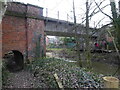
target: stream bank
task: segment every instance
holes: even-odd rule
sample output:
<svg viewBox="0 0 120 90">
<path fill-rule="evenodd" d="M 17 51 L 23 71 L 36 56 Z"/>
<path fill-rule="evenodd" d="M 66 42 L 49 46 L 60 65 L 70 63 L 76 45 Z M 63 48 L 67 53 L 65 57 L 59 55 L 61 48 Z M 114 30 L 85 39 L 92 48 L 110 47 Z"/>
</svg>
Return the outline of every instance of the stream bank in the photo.
<svg viewBox="0 0 120 90">
<path fill-rule="evenodd" d="M 116 52 L 111 52 L 113 53 L 92 53 L 92 60 L 91 58 L 92 62 L 92 65 L 93 71 L 100 74 L 109 75 L 113 75 L 116 71 L 117 70 L 119 65 L 118 58 Z M 47 56 L 52 57 L 59 58 L 65 61 L 72 62 L 77 62 L 77 58 L 76 53 L 74 50 L 68 49 L 64 48 L 66 49 L 52 49 L 48 50 L 47 54 L 46 52 Z M 81 52 L 81 56 L 83 65 L 85 68 L 87 67 L 85 57 L 85 53 Z M 119 78 L 120 80 L 120 70 L 118 70 L 115 76 Z"/>
</svg>

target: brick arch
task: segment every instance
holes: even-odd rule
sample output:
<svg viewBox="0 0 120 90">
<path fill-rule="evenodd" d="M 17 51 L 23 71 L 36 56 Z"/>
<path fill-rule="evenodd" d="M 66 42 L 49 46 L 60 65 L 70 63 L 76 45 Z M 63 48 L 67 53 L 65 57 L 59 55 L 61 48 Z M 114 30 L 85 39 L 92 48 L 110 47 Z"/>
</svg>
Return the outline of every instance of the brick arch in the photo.
<svg viewBox="0 0 120 90">
<path fill-rule="evenodd" d="M 24 57 L 22 53 L 20 51 L 16 50 L 12 50 L 8 52 L 4 55 L 4 57 L 2 58 L 6 59 L 7 63 L 6 63 L 8 70 L 13 71 L 18 71 L 23 69 L 24 65 Z"/>
</svg>

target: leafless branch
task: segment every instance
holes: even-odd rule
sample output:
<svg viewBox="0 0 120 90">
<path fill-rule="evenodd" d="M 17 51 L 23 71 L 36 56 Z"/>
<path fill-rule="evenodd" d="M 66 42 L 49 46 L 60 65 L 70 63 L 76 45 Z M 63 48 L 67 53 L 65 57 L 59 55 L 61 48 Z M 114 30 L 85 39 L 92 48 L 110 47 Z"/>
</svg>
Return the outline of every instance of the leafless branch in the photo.
<svg viewBox="0 0 120 90">
<path fill-rule="evenodd" d="M 94 1 L 96 5 L 100 11 L 102 13 L 108 17 L 112 20 L 113 20 L 113 18 L 107 14 L 105 13 L 104 13 L 95 0 Z"/>
<path fill-rule="evenodd" d="M 95 12 L 92 13 L 89 15 L 89 19 L 91 19 L 93 15 L 94 16 L 96 14 L 100 12 L 99 10 Z M 101 8 L 102 11 L 105 8 L 110 5 L 109 4 L 104 6 L 104 7 Z M 86 18 L 85 17 L 83 18 L 84 19 L 81 23 L 84 23 L 86 21 Z M 95 10 L 94 11 L 95 11 Z M 85 18 L 85 19 L 84 18 Z"/>
<path fill-rule="evenodd" d="M 97 27 L 102 21 L 103 20 L 105 19 L 105 17 L 103 18 L 96 24 L 95 28 L 97 28 Z"/>
<path fill-rule="evenodd" d="M 94 3 L 92 2 L 91 2 L 88 7 L 89 7 L 90 10 L 92 4 Z"/>
<path fill-rule="evenodd" d="M 95 12 L 96 9 L 99 9 L 97 7 L 95 8 L 94 9 L 91 14 Z M 102 0 L 104 1 L 101 1 L 99 5 L 97 6 L 99 6 L 106 0 Z"/>
<path fill-rule="evenodd" d="M 113 23 L 110 23 L 105 25 L 101 28 L 106 27 L 112 24 Z M 92 34 L 91 36 L 95 34 L 96 33 L 96 29 Z M 102 20 L 101 19 L 101 21 L 102 21 Z"/>
<path fill-rule="evenodd" d="M 97 6 L 92 12 L 89 16 L 89 20 L 90 19 L 95 15 L 100 12 L 103 12 L 104 13 L 102 10 L 111 4 L 108 4 L 104 6 L 101 8 L 100 7 L 100 5 L 106 0 L 102 0 L 99 4 L 99 6 L 95 1 L 95 0 L 94 1 L 97 5 Z M 85 16 L 83 19 L 85 19 L 80 23 L 84 23 L 86 20 Z M 79 25 L 80 25 L 82 24 L 78 24 L 72 29 L 79 27 Z M 109 15 L 107 16 L 111 19 L 112 19 Z M 98 11 L 95 10 L 100 9 Z M 105 14 L 106 16 L 108 15 L 106 14 Z M 95 13 L 95 11 L 96 11 L 96 12 Z"/>
<path fill-rule="evenodd" d="M 100 12 L 100 10 L 99 10 L 95 12 L 95 9 L 89 16 L 91 20 L 92 16 L 94 16 L 96 14 Z M 111 4 L 108 4 L 103 7 L 100 9 L 102 10 Z"/>
</svg>

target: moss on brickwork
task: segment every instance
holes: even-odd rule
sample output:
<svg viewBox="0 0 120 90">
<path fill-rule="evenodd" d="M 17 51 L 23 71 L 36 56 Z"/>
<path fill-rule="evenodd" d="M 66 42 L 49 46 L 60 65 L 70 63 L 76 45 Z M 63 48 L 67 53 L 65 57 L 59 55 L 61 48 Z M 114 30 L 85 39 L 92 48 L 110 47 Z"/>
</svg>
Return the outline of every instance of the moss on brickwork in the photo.
<svg viewBox="0 0 120 90">
<path fill-rule="evenodd" d="M 40 57 L 40 41 L 39 41 L 37 42 L 36 43 L 36 47 L 35 56 L 36 58 Z"/>
</svg>

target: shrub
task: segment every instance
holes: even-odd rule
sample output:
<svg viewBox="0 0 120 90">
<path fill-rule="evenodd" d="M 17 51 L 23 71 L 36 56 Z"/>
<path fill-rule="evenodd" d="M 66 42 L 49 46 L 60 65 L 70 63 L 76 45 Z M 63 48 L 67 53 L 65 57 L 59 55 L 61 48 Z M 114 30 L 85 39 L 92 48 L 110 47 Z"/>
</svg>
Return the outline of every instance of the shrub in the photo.
<svg viewBox="0 0 120 90">
<path fill-rule="evenodd" d="M 3 62 L 2 69 L 2 84 L 3 86 L 9 83 L 8 82 L 7 79 L 8 81 L 8 75 L 9 77 L 10 73 L 6 68 L 5 62 Z"/>
</svg>

